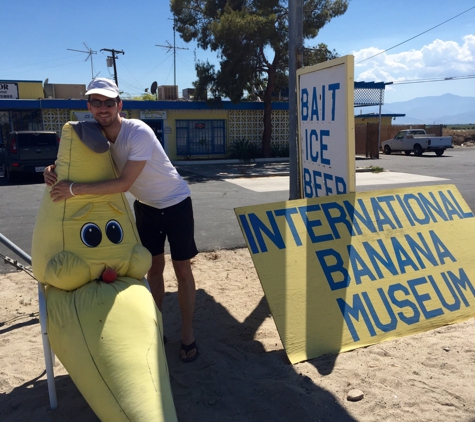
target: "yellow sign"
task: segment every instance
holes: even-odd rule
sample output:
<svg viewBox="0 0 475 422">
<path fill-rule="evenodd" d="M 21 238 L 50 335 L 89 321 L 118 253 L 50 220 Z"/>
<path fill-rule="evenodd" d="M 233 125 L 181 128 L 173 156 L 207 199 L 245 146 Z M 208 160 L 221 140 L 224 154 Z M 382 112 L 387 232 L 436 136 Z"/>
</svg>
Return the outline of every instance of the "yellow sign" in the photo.
<svg viewBox="0 0 475 422">
<path fill-rule="evenodd" d="M 475 220 L 474 215 L 454 185 L 435 186 L 385 190 L 331 196 L 236 208 L 235 212 L 240 224 L 282 341 L 290 361 L 295 363 L 329 353 L 338 353 L 475 317 Z"/>
</svg>

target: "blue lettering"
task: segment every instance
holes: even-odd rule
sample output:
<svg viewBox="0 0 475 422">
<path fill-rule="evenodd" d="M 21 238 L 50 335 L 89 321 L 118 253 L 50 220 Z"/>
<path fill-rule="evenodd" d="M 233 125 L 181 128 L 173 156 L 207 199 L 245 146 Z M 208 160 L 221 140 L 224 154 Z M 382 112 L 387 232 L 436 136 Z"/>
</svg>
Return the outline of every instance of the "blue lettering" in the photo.
<svg viewBox="0 0 475 422">
<path fill-rule="evenodd" d="M 272 242 L 272 243 L 280 249 L 285 249 L 285 244 L 276 222 L 274 217 L 271 211 L 266 211 L 267 216 L 270 223 L 273 231 L 270 230 L 254 213 L 250 213 L 248 217 L 262 252 L 266 252 L 268 251 L 266 243 L 262 235 L 262 231 Z"/>
<path fill-rule="evenodd" d="M 358 322 L 360 313 L 371 336 L 376 336 L 376 332 L 372 324 L 368 314 L 358 294 L 353 295 L 353 306 L 351 306 L 347 303 L 341 298 L 336 299 L 341 312 L 352 337 L 355 342 L 359 341 L 360 339 L 351 318 L 353 318 Z"/>
<path fill-rule="evenodd" d="M 296 245 L 301 247 L 302 243 L 302 242 L 299 236 L 298 232 L 292 219 L 292 214 L 297 214 L 298 212 L 296 208 L 290 208 L 288 209 L 279 209 L 274 211 L 275 215 L 278 216 L 284 216 L 288 225 Z"/>
<path fill-rule="evenodd" d="M 460 267 L 458 277 L 451 271 L 446 271 L 452 283 L 457 291 L 463 302 L 466 307 L 469 307 L 470 305 L 466 298 L 461 289 L 467 290 L 467 287 L 471 292 L 473 297 L 475 297 L 475 290 L 472 284 L 464 270 Z"/>
<path fill-rule="evenodd" d="M 317 197 L 319 196 L 318 191 L 322 189 L 322 185 L 319 183 L 318 183 L 317 179 L 321 179 L 322 177 L 322 173 L 319 171 L 313 170 L 313 179 L 315 196 Z"/>
<path fill-rule="evenodd" d="M 302 121 L 307 121 L 308 119 L 308 90 L 304 87 L 301 91 L 301 117 Z"/>
<path fill-rule="evenodd" d="M 423 246 L 421 246 L 415 242 L 417 241 L 413 240 L 410 235 L 406 234 L 405 237 L 406 240 L 419 265 L 422 269 L 426 268 L 426 267 L 420 256 L 419 252 L 434 266 L 438 266 L 437 260 L 430 249 L 422 234 L 423 233 L 418 232 L 417 234 Z"/>
<path fill-rule="evenodd" d="M 433 244 L 439 259 L 440 263 L 443 264 L 445 263 L 445 258 L 451 259 L 454 263 L 456 260 L 454 257 L 433 230 L 430 230 L 429 233 L 431 237 Z"/>
<path fill-rule="evenodd" d="M 431 296 L 428 293 L 420 294 L 416 287 L 427 283 L 426 277 L 421 277 L 414 279 L 408 280 L 408 284 L 414 296 L 426 319 L 433 318 L 445 314 L 441 308 L 434 309 L 429 311 L 426 307 L 424 302 L 431 300 Z"/>
<path fill-rule="evenodd" d="M 432 192 L 428 194 L 430 195 L 432 200 L 433 200 L 433 203 L 421 193 L 418 194 L 419 197 L 426 210 L 430 216 L 430 217 L 433 222 L 437 222 L 437 218 L 433 215 L 432 210 L 444 221 L 447 221 L 448 219 L 444 212 L 444 211 Z"/>
<path fill-rule="evenodd" d="M 363 292 L 362 295 L 377 328 L 384 332 L 389 332 L 395 330 L 397 327 L 397 319 L 384 292 L 382 288 L 378 288 L 377 290 L 383 303 L 383 304 L 387 311 L 390 320 L 387 324 L 382 323 L 373 305 L 369 296 L 366 292 Z"/>
<path fill-rule="evenodd" d="M 317 150 L 314 155 L 313 151 L 313 144 L 314 146 L 313 140 L 315 140 L 315 142 L 318 142 L 318 135 L 316 130 L 314 129 L 313 128 L 310 132 L 309 147 L 310 145 L 310 157 L 312 162 L 318 162 L 319 156 L 319 154 Z M 307 137 L 307 128 L 305 132 L 306 134 Z M 316 150 L 319 148 L 315 148 Z"/>
<path fill-rule="evenodd" d="M 303 168 L 303 175 L 304 197 L 306 198 L 310 198 L 314 197 L 312 185 L 312 181 L 311 179 L 312 177 L 309 169 L 305 168 Z"/>
<path fill-rule="evenodd" d="M 335 120 L 336 108 L 336 91 L 341 88 L 339 83 L 335 83 L 333 84 L 329 84 L 329 86 L 328 87 L 331 92 L 332 90 L 332 119 L 330 120 L 334 121 Z"/>
<path fill-rule="evenodd" d="M 350 265 L 352 269 L 356 284 L 361 284 L 362 281 L 361 278 L 366 276 L 372 281 L 376 281 L 376 278 L 359 254 L 356 249 L 352 245 L 348 245 L 347 247 L 349 258 Z"/>
<path fill-rule="evenodd" d="M 378 260 L 393 276 L 398 274 L 397 270 L 394 265 L 385 246 L 381 239 L 378 239 L 377 242 L 379 245 L 383 254 L 384 254 L 384 258 L 367 242 L 363 242 L 363 245 L 368 256 L 377 274 L 380 279 L 384 278 L 383 274 L 377 262 Z"/>
<path fill-rule="evenodd" d="M 315 252 L 330 288 L 332 291 L 348 287 L 350 283 L 350 277 L 348 271 L 344 266 L 343 260 L 338 252 L 333 249 L 328 249 Z M 340 281 L 335 281 L 333 274 L 341 274 Z M 333 263 L 327 262 L 327 258 L 332 258 Z"/>
<path fill-rule="evenodd" d="M 455 204 L 455 205 L 460 212 L 463 218 L 473 218 L 474 216 L 474 214 L 469 210 L 465 212 L 464 212 L 462 208 L 458 202 L 455 198 L 453 194 L 449 189 L 447 192 L 452 199 Z"/>
<path fill-rule="evenodd" d="M 453 216 L 457 216 L 461 219 L 463 218 L 456 206 L 447 198 L 443 192 L 439 192 L 442 202 L 444 206 L 449 219 L 453 221 Z"/>
<path fill-rule="evenodd" d="M 442 293 L 434 279 L 435 278 L 431 275 L 428 276 L 429 281 L 434 289 L 436 293 L 444 308 L 452 312 L 460 309 L 461 304 L 460 300 L 456 294 L 453 287 L 449 281 L 445 273 L 441 273 L 442 277 L 454 300 L 453 304 L 449 304 L 445 299 Z"/>
<path fill-rule="evenodd" d="M 387 206 L 390 211 L 392 216 L 396 223 L 399 228 L 403 227 L 391 203 L 391 202 L 395 200 L 394 196 L 390 195 L 392 196 L 387 196 L 377 197 L 378 202 L 382 202 L 386 203 Z"/>
<path fill-rule="evenodd" d="M 340 239 L 340 235 L 336 225 L 340 223 L 344 225 L 348 233 L 351 234 L 352 232 L 352 228 L 351 221 L 348 220 L 345 210 L 339 203 L 334 202 L 332 203 L 326 203 L 322 204 L 322 209 L 335 239 Z M 332 216 L 331 210 L 335 210 L 338 214 Z"/>
<path fill-rule="evenodd" d="M 420 316 L 420 312 L 415 304 L 407 299 L 402 300 L 396 299 L 396 292 L 401 291 L 406 297 L 410 294 L 407 288 L 401 284 L 397 283 L 388 287 L 388 294 L 390 298 L 392 303 L 399 308 L 410 308 L 413 312 L 413 316 L 407 316 L 400 312 L 397 314 L 399 319 L 408 325 L 411 325 L 419 322 Z"/>
<path fill-rule="evenodd" d="M 384 225 L 388 225 L 392 229 L 396 229 L 395 225 L 387 214 L 383 209 L 376 198 L 370 198 L 371 202 L 375 219 L 377 223 L 379 232 L 380 231 L 384 231 Z"/>
<path fill-rule="evenodd" d="M 298 208 L 298 212 L 300 213 L 303 223 L 304 223 L 312 243 L 316 243 L 328 241 L 334 239 L 330 233 L 320 235 L 316 235 L 313 229 L 316 227 L 321 227 L 322 223 L 320 219 L 313 220 L 309 220 L 307 213 L 310 212 L 320 211 L 320 205 L 314 204 L 315 205 L 303 206 Z"/>
<path fill-rule="evenodd" d="M 346 193 L 346 182 L 341 178 L 317 170 L 313 170 L 303 167 L 303 193 L 305 198 L 311 198 L 333 194 L 336 189 L 336 193 Z M 322 186 L 324 183 L 324 189 Z"/>
<path fill-rule="evenodd" d="M 345 180 L 341 177 L 337 176 L 335 176 L 335 186 L 336 194 L 343 194 L 347 192 L 346 184 Z"/>
<path fill-rule="evenodd" d="M 317 98 L 318 100 L 317 94 L 316 87 L 313 88 L 312 101 L 311 120 L 312 122 L 314 119 L 315 116 L 315 120 L 319 121 L 318 107 Z"/>
<path fill-rule="evenodd" d="M 391 237 L 391 241 L 399 268 L 400 274 L 405 274 L 406 272 L 405 266 L 410 266 L 416 271 L 419 269 L 415 263 L 409 255 L 402 246 L 396 237 Z"/>
<path fill-rule="evenodd" d="M 398 195 L 396 195 L 396 198 L 400 206 L 407 218 L 410 225 L 412 226 L 416 225 L 415 224 L 411 216 L 404 203 L 402 198 Z"/>
<path fill-rule="evenodd" d="M 254 238 L 250 227 L 247 220 L 246 215 L 242 214 L 239 217 L 246 238 L 253 254 L 255 254 L 259 253 L 259 250 L 256 243 Z"/>
<path fill-rule="evenodd" d="M 363 215 L 347 200 L 343 201 L 348 214 L 353 223 L 352 236 L 355 232 L 359 235 L 363 234 L 358 221 L 358 220 L 372 233 L 376 233 L 376 229 L 372 220 L 370 216 L 362 199 L 358 199 L 357 201 L 362 211 Z"/>
<path fill-rule="evenodd" d="M 322 120 L 325 121 L 325 117 L 326 99 L 326 90 L 324 84 L 322 87 L 322 96 L 321 100 L 323 105 L 322 108 Z"/>
<path fill-rule="evenodd" d="M 328 151 L 328 144 L 324 143 L 324 138 L 330 136 L 330 131 L 328 130 L 320 130 L 320 149 L 321 163 L 324 165 L 331 165 L 331 163 L 330 159 L 324 157 L 324 151 Z"/>
<path fill-rule="evenodd" d="M 428 224 L 430 222 L 430 218 L 427 212 L 423 206 L 420 200 L 416 195 L 412 194 L 408 194 L 404 195 L 404 201 L 413 219 L 418 223 L 422 225 Z M 413 208 L 408 201 L 413 200 L 417 205 L 417 206 L 422 212 L 424 216 L 423 218 L 418 216 Z"/>
</svg>

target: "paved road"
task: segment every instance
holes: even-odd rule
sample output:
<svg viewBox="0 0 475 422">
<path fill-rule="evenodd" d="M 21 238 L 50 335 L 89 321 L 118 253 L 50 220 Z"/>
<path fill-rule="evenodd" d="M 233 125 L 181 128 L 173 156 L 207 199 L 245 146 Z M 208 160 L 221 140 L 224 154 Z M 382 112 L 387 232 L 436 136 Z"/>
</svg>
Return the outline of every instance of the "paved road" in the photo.
<svg viewBox="0 0 475 422">
<path fill-rule="evenodd" d="M 177 169 L 189 183 L 192 194 L 195 213 L 196 237 L 199 250 L 204 251 L 244 247 L 245 243 L 234 213 L 235 207 L 288 200 L 288 162 L 269 163 L 261 162 L 245 166 L 240 164 L 229 164 L 221 162 L 210 164 L 192 164 L 176 163 Z M 381 156 L 378 160 L 356 160 L 356 167 L 378 166 L 390 171 L 378 174 L 368 173 L 357 173 L 357 191 L 364 191 L 387 188 L 451 183 L 455 184 L 464 197 L 471 209 L 475 211 L 475 184 L 473 180 L 475 176 L 475 148 L 456 148 L 440 158 L 431 153 L 420 157 L 400 155 Z M 8 185 L 4 178 L 0 176 L 0 232 L 28 253 L 31 249 L 31 238 L 37 211 L 44 191 L 44 187 L 41 178 L 28 180 L 16 185 Z M 12 257 L 16 257 L 5 247 L 0 244 L 0 253 Z M 0 272 L 11 271 L 11 267 L 0 263 Z M 131 202 L 133 197 L 127 196 Z"/>
</svg>

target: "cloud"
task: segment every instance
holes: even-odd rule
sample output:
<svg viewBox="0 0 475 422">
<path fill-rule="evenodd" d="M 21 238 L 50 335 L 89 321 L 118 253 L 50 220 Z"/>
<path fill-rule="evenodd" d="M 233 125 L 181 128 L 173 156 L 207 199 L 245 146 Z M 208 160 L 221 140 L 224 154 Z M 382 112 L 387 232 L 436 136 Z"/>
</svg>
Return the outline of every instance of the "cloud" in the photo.
<svg viewBox="0 0 475 422">
<path fill-rule="evenodd" d="M 386 82 L 433 78 L 441 78 L 471 75 L 475 74 L 475 35 L 470 34 L 463 37 L 460 44 L 455 41 L 445 41 L 437 39 L 418 50 L 413 49 L 397 53 L 385 52 L 375 47 L 370 47 L 354 52 L 355 60 L 355 73 L 357 81 L 382 81 Z"/>
</svg>

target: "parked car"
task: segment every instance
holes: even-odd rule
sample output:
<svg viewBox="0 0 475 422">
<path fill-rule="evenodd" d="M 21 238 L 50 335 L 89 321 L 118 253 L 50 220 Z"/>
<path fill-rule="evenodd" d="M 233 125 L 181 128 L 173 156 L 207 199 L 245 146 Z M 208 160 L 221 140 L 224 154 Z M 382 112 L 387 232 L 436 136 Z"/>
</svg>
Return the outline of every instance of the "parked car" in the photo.
<svg viewBox="0 0 475 422">
<path fill-rule="evenodd" d="M 394 138 L 382 142 L 381 147 L 386 155 L 391 154 L 391 152 L 403 152 L 408 156 L 412 151 L 416 156 L 420 156 L 425 152 L 434 152 L 438 156 L 442 156 L 444 152 L 447 148 L 453 148 L 452 136 L 437 136 L 429 134 L 428 135 L 424 129 L 409 129 L 400 131 Z"/>
<path fill-rule="evenodd" d="M 56 160 L 59 146 L 59 138 L 55 131 L 16 131 L 10 133 L 4 145 L 3 164 L 5 177 L 12 183 L 23 174 L 38 174 L 43 172 L 46 166 L 52 163 Z"/>
</svg>

